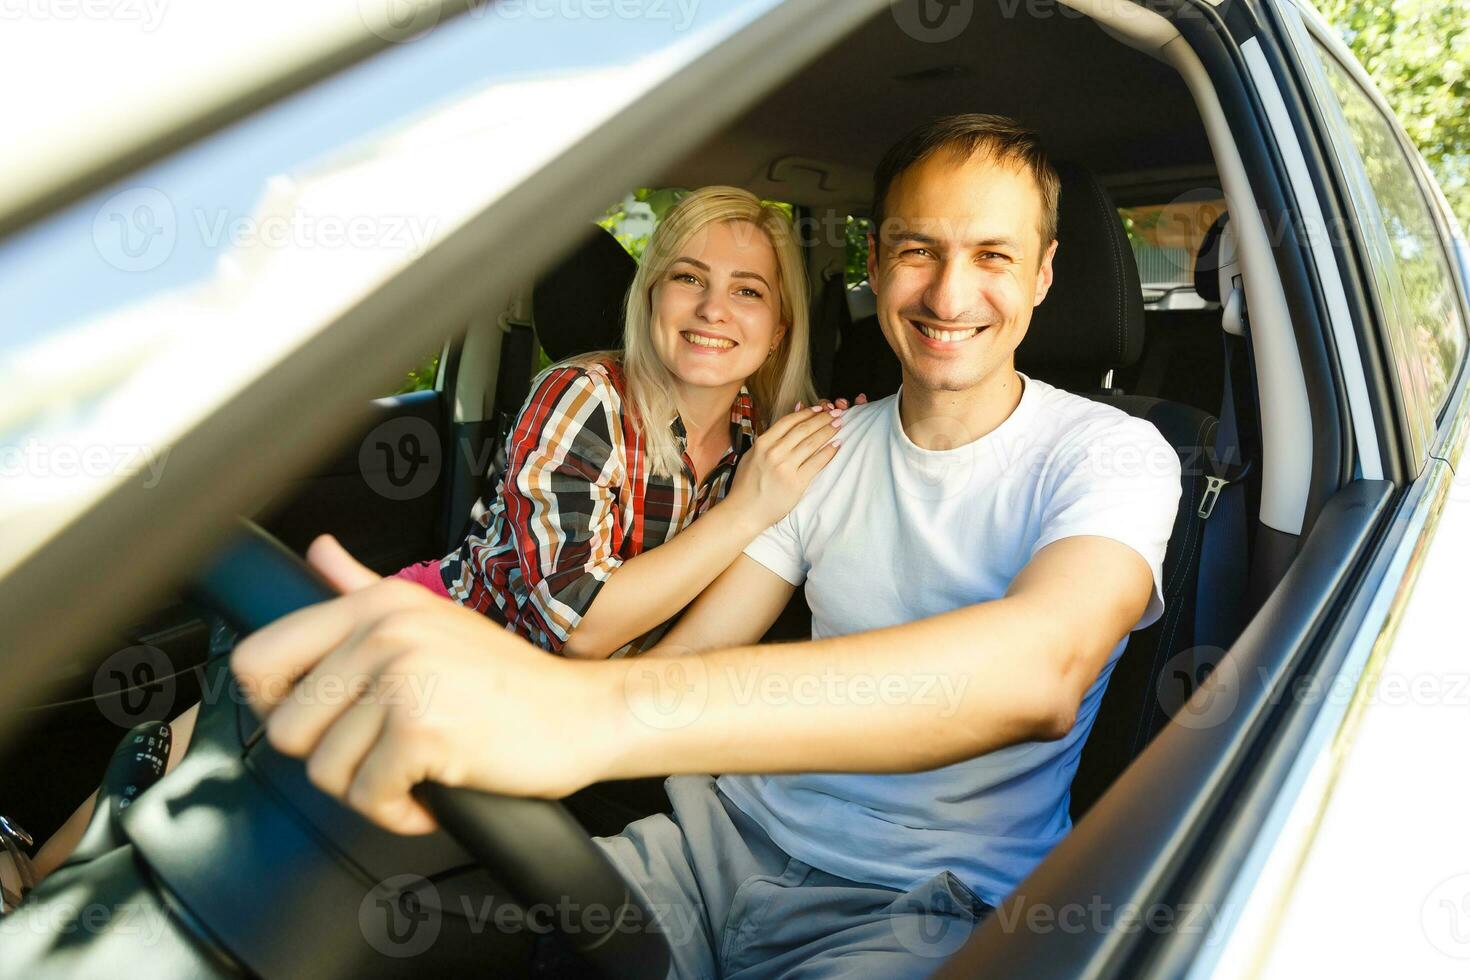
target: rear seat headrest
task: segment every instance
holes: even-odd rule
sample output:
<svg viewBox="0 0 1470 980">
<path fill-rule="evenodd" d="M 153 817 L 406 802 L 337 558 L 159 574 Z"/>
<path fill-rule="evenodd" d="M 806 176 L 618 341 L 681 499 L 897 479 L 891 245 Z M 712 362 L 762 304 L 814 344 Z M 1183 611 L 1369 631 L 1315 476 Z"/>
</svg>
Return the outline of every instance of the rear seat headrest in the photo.
<svg viewBox="0 0 1470 980">
<path fill-rule="evenodd" d="M 1097 373 L 1133 365 L 1141 355 L 1144 337 L 1143 301 L 1136 262 L 1117 208 L 1106 190 L 1091 172 L 1076 165 L 1057 163 L 1061 183 L 1058 231 L 1059 244 L 1054 263 L 1055 282 L 1044 301 L 1035 309 L 1028 332 L 1016 353 L 1017 366 L 1023 371 L 1045 375 L 1048 369 L 1086 369 Z"/>
<path fill-rule="evenodd" d="M 613 235 L 595 225 L 591 232 L 575 250 L 539 279 L 533 288 L 533 321 L 540 346 L 555 361 L 596 350 L 622 347 L 623 319 L 626 297 L 637 270 L 637 263 Z"/>
</svg>

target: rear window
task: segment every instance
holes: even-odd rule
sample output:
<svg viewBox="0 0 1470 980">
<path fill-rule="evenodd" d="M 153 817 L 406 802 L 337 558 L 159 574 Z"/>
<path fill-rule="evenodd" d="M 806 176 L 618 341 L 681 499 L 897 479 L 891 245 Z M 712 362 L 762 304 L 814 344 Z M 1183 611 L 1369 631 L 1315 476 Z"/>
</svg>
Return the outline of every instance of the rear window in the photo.
<svg viewBox="0 0 1470 980">
<path fill-rule="evenodd" d="M 1135 257 L 1144 293 L 1145 307 L 1153 309 L 1202 308 L 1207 305 L 1196 293 L 1194 287 L 1195 264 L 1205 233 L 1226 208 L 1224 198 L 1212 191 L 1186 194 L 1167 202 L 1136 205 L 1118 209 Z"/>
</svg>

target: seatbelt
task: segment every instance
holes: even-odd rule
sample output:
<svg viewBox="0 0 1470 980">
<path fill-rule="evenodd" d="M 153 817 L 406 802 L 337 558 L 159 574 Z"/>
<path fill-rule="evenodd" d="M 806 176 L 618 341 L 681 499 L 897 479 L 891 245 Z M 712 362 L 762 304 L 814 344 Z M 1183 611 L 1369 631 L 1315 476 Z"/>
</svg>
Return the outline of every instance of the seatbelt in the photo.
<svg viewBox="0 0 1470 980">
<path fill-rule="evenodd" d="M 1237 278 L 1235 288 L 1225 304 L 1222 338 L 1224 361 L 1221 404 L 1206 489 L 1197 514 L 1204 523 L 1202 551 L 1195 607 L 1195 645 L 1228 649 L 1244 624 L 1246 590 L 1248 533 L 1244 482 L 1253 464 L 1242 456 L 1234 378 L 1243 349 L 1248 354 L 1248 326 L 1244 308 L 1244 295 Z"/>
</svg>

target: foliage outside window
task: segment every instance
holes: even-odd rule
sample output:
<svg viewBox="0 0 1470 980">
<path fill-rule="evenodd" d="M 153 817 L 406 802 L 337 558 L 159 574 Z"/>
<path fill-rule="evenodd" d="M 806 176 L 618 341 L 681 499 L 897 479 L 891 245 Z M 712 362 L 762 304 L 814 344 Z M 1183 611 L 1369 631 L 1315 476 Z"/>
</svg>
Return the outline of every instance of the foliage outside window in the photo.
<svg viewBox="0 0 1470 980">
<path fill-rule="evenodd" d="M 430 390 L 435 388 L 440 357 L 440 352 L 436 351 L 422 363 L 409 371 L 397 390 L 390 392 L 390 397 L 425 390 Z"/>
<path fill-rule="evenodd" d="M 1389 254 L 1372 256 L 1371 268 L 1391 322 L 1395 364 L 1409 388 L 1423 387 L 1431 409 L 1441 405 L 1467 340 L 1447 257 L 1428 204 L 1409 159 L 1388 122 L 1368 96 L 1328 52 L 1321 52 L 1328 81 L 1339 103 L 1370 187 L 1357 197 L 1360 221 L 1381 223 L 1389 246 Z"/>
<path fill-rule="evenodd" d="M 1457 0 L 1313 0 L 1319 11 L 1335 28 L 1372 79 L 1414 144 L 1419 148 L 1462 226 L 1470 229 L 1470 112 L 1465 111 L 1470 102 L 1470 5 Z"/>
<path fill-rule="evenodd" d="M 867 281 L 868 242 L 867 237 L 872 227 L 872 221 L 867 218 L 848 216 L 845 231 L 846 247 L 846 259 L 845 280 L 849 288 Z"/>
</svg>

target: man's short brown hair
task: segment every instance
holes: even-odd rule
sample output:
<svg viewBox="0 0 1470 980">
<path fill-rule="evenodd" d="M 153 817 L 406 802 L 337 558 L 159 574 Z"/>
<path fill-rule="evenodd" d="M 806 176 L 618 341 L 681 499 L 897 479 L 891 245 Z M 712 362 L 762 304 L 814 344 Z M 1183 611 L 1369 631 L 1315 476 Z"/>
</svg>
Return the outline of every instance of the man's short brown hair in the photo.
<svg viewBox="0 0 1470 980">
<path fill-rule="evenodd" d="M 976 113 L 940 117 L 925 123 L 906 134 L 887 151 L 875 170 L 872 202 L 874 234 L 881 234 L 885 214 L 886 198 L 892 184 L 904 171 L 941 151 L 947 151 L 964 161 L 980 153 L 998 162 L 1012 164 L 1030 173 L 1040 190 L 1042 200 L 1041 239 L 1044 247 L 1056 238 L 1060 189 L 1059 178 L 1036 132 L 1005 116 Z"/>
</svg>

